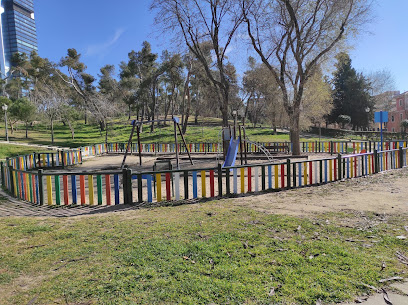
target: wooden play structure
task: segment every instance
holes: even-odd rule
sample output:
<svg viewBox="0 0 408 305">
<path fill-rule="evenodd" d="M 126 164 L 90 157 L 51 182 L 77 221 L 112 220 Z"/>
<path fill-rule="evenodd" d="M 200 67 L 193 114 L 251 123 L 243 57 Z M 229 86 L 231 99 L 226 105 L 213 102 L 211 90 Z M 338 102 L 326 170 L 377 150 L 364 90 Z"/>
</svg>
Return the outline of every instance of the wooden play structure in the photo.
<svg viewBox="0 0 408 305">
<path fill-rule="evenodd" d="M 232 126 L 226 127 L 222 129 L 223 154 L 225 162 L 224 161 L 223 167 L 230 166 L 234 166 L 238 151 L 240 152 L 240 159 L 241 165 L 248 164 L 248 156 L 249 146 L 253 146 L 257 148 L 258 152 L 265 154 L 269 162 L 273 162 L 273 157 L 269 149 L 275 150 L 279 147 L 276 145 L 272 145 L 264 146 L 262 143 L 250 141 L 246 135 L 246 131 L 245 126 L 240 125 L 236 126 Z M 237 128 L 239 132 L 239 136 L 237 136 Z"/>
<path fill-rule="evenodd" d="M 139 160 L 139 164 L 142 165 L 142 148 L 140 138 L 141 126 L 144 124 L 148 124 L 158 122 L 167 122 L 171 121 L 174 125 L 174 132 L 176 160 L 176 169 L 180 169 L 179 155 L 180 153 L 179 151 L 177 131 L 178 131 L 188 155 L 192 166 L 194 164 L 188 147 L 181 129 L 178 117 L 173 117 L 172 119 L 162 120 L 139 121 L 133 120 L 131 124 L 132 128 L 122 163 L 121 168 L 122 169 L 124 168 L 127 156 L 129 152 L 135 130 L 136 129 L 138 149 Z"/>
</svg>

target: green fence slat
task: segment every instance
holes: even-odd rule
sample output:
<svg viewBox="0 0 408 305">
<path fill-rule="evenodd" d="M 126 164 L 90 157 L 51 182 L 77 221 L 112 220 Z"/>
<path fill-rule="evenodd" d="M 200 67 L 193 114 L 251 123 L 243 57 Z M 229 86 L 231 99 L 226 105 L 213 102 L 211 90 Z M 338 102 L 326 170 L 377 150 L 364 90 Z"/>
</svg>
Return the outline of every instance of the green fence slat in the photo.
<svg viewBox="0 0 408 305">
<path fill-rule="evenodd" d="M 98 205 L 102 205 L 102 177 L 101 175 L 97 175 L 97 191 L 98 201 Z"/>
<path fill-rule="evenodd" d="M 60 180 L 59 175 L 56 175 L 55 178 L 55 183 L 56 205 L 60 205 L 61 204 L 60 191 Z"/>
</svg>

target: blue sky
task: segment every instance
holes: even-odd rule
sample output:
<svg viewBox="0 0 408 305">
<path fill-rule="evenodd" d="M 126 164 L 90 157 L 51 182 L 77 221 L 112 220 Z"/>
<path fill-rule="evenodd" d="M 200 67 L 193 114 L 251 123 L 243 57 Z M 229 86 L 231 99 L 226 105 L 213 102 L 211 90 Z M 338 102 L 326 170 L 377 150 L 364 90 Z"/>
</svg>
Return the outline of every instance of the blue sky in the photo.
<svg viewBox="0 0 408 305">
<path fill-rule="evenodd" d="M 127 60 L 127 54 L 132 50 L 140 50 L 142 42 L 146 40 L 151 43 L 154 52 L 160 53 L 166 43 L 153 33 L 153 16 L 149 11 L 150 0 L 53 0 L 35 0 L 35 11 L 40 55 L 54 61 L 58 61 L 65 55 L 68 48 L 76 48 L 83 56 L 83 60 L 88 67 L 88 72 L 94 75 L 98 74 L 100 68 L 106 64 L 112 64 L 118 67 L 119 62 Z M 408 10 L 408 0 L 378 0 L 375 22 L 367 27 L 367 33 L 359 39 L 351 53 L 354 67 L 358 70 L 367 73 L 378 70 L 387 69 L 393 74 L 396 82 L 396 89 L 402 91 L 408 90 L 408 42 L 406 14 Z M 246 63 L 246 54 L 242 60 Z"/>
</svg>

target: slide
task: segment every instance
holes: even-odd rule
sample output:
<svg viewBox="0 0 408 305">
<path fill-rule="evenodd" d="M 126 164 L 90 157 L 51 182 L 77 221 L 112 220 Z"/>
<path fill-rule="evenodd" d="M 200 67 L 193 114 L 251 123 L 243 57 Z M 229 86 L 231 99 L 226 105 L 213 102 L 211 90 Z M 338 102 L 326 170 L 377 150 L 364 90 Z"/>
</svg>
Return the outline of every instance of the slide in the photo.
<svg viewBox="0 0 408 305">
<path fill-rule="evenodd" d="M 223 165 L 223 167 L 225 167 L 234 166 L 236 159 L 238 151 L 240 141 L 239 138 L 235 140 L 232 138 L 231 138 L 227 153 L 225 161 Z"/>
</svg>

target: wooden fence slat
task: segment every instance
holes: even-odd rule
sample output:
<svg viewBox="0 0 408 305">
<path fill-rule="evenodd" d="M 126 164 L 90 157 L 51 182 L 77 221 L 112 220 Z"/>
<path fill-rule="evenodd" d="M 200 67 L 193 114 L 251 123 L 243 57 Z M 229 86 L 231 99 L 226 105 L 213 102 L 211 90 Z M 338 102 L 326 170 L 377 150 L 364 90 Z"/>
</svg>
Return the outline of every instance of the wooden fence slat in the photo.
<svg viewBox="0 0 408 305">
<path fill-rule="evenodd" d="M 71 175 L 71 189 L 72 199 L 72 203 L 75 205 L 77 205 L 77 190 L 76 175 Z"/>
<path fill-rule="evenodd" d="M 105 189 L 106 203 L 108 206 L 111 205 L 111 186 L 110 175 L 108 174 L 106 175 L 105 176 Z"/>
<path fill-rule="evenodd" d="M 102 190 L 102 177 L 99 173 L 97 176 L 97 193 L 98 201 L 98 205 L 102 205 L 103 201 Z"/>
<path fill-rule="evenodd" d="M 93 175 L 88 175 L 88 189 L 89 205 L 94 205 L 94 182 Z"/>
<path fill-rule="evenodd" d="M 63 175 L 63 185 L 64 201 L 64 205 L 69 205 L 69 198 L 68 191 L 69 193 L 68 184 L 68 177 L 67 175 Z"/>
<path fill-rule="evenodd" d="M 51 176 L 47 176 L 46 178 L 47 188 L 47 196 L 48 202 L 47 200 L 48 205 L 53 205 L 52 188 L 52 183 Z"/>
<path fill-rule="evenodd" d="M 201 182 L 202 194 L 202 198 L 205 198 L 206 196 L 206 173 L 205 171 L 201 171 Z"/>
<path fill-rule="evenodd" d="M 120 203 L 119 184 L 119 176 L 120 175 L 116 174 L 114 176 L 114 189 L 115 201 L 115 205 L 119 205 Z"/>
</svg>

